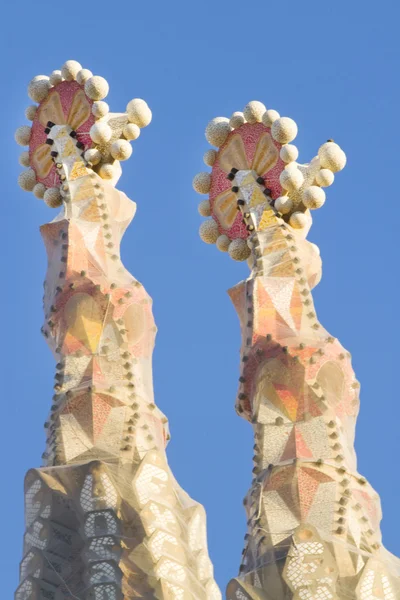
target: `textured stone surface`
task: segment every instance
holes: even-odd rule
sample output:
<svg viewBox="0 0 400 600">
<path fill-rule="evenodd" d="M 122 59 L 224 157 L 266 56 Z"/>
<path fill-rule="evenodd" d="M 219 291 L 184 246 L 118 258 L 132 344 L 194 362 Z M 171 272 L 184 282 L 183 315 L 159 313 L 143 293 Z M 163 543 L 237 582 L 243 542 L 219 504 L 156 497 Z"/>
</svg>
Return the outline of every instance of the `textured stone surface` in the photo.
<svg viewBox="0 0 400 600">
<path fill-rule="evenodd" d="M 96 600 L 118 600 L 134 598 L 169 600 L 203 599 L 212 600 L 222 597 L 213 579 L 213 569 L 207 550 L 204 509 L 181 489 L 168 467 L 165 449 L 169 437 L 167 419 L 154 403 L 152 377 L 152 354 L 156 330 L 152 310 L 152 301 L 143 286 L 124 267 L 120 258 L 120 241 L 136 210 L 135 204 L 88 168 L 69 125 L 54 125 L 48 135 L 54 141 L 50 148 L 57 153 L 52 170 L 60 186 L 63 202 L 61 213 L 40 229 L 49 255 L 44 297 L 45 320 L 42 331 L 57 361 L 52 405 L 46 425 L 47 437 L 43 468 L 30 470 L 25 480 L 25 505 L 26 527 L 20 584 L 15 600 L 69 600 L 73 598 Z"/>
</svg>

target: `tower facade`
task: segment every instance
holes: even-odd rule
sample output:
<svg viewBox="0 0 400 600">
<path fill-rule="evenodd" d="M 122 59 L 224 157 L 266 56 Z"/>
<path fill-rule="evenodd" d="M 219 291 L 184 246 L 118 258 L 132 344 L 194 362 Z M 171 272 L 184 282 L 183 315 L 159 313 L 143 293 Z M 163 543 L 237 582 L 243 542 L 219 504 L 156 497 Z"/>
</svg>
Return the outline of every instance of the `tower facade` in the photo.
<svg viewBox="0 0 400 600">
<path fill-rule="evenodd" d="M 42 331 L 56 360 L 54 395 L 46 426 L 47 438 L 42 467 L 28 472 L 25 482 L 25 507 L 26 529 L 16 600 L 118 600 L 134 598 L 169 600 L 216 599 L 222 597 L 213 579 L 213 569 L 207 551 L 204 509 L 184 492 L 172 475 L 164 451 L 169 438 L 167 419 L 154 403 L 152 376 L 152 354 L 156 332 L 151 299 L 142 284 L 125 269 L 120 257 L 120 241 L 136 210 L 136 204 L 115 187 L 121 172 L 120 161 L 130 158 L 131 143 L 151 120 L 151 110 L 141 98 L 130 101 L 124 113 L 111 114 L 104 99 L 108 92 L 108 82 L 69 60 L 59 72 L 33 78 L 27 91 L 35 104 L 25 111 L 33 125 L 20 127 L 16 134 L 17 143 L 30 147 L 21 157 L 21 164 L 28 168 L 19 175 L 20 186 L 61 211 L 52 221 L 40 227 L 49 260 L 44 289 L 44 323 Z"/>
<path fill-rule="evenodd" d="M 242 336 L 240 377 L 236 408 L 238 414 L 250 422 L 254 432 L 254 461 L 252 482 L 244 501 L 247 517 L 247 531 L 239 576 L 229 583 L 227 593 L 228 600 L 330 600 L 335 598 L 365 600 L 393 600 L 400 597 L 400 561 L 382 546 L 380 528 L 381 512 L 379 496 L 357 469 L 354 441 L 356 419 L 359 408 L 359 386 L 351 365 L 351 356 L 318 320 L 311 292 L 321 278 L 321 262 L 318 247 L 305 239 L 312 223 L 311 212 L 325 203 L 324 189 L 332 184 L 337 173 L 345 166 L 346 158 L 340 147 L 331 140 L 321 146 L 316 157 L 304 165 L 297 162 L 298 150 L 292 143 L 298 131 L 295 122 L 258 102 L 250 102 L 242 112 L 234 113 L 230 119 L 219 117 L 210 122 L 206 130 L 206 138 L 215 148 L 206 152 L 204 159 L 212 171 L 199 173 L 192 182 L 196 191 L 209 196 L 199 204 L 199 213 L 207 218 L 200 227 L 200 237 L 237 260 L 248 260 L 251 274 L 228 292 L 239 316 Z"/>
</svg>

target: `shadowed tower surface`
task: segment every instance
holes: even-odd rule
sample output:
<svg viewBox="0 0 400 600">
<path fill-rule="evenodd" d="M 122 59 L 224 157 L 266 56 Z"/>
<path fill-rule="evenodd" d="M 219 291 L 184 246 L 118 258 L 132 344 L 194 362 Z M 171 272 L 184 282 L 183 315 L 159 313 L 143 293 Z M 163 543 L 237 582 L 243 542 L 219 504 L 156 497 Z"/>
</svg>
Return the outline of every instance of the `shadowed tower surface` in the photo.
<svg viewBox="0 0 400 600">
<path fill-rule="evenodd" d="M 250 422 L 254 431 L 254 463 L 252 484 L 244 500 L 247 516 L 247 531 L 239 575 L 227 585 L 228 600 L 331 600 L 335 599 L 392 600 L 400 598 L 400 561 L 382 546 L 380 527 L 381 513 L 379 496 L 358 472 L 354 444 L 355 425 L 359 407 L 359 385 L 352 370 L 350 353 L 318 322 L 311 291 L 321 279 L 321 261 L 317 246 L 305 240 L 311 225 L 311 212 L 325 204 L 325 191 L 346 163 L 345 154 L 333 140 L 324 143 L 309 164 L 297 164 L 298 149 L 291 143 L 298 133 L 295 122 L 254 101 L 228 119 L 218 116 L 206 128 L 207 140 L 218 149 L 205 152 L 204 160 L 212 171 L 199 173 L 192 182 L 196 191 L 209 196 L 199 204 L 199 213 L 207 218 L 200 227 L 200 237 L 237 260 L 248 260 L 251 272 L 248 278 L 228 291 L 239 316 L 242 335 L 240 379 L 236 408 L 238 414 Z"/>
<path fill-rule="evenodd" d="M 57 361 L 53 400 L 46 426 L 47 436 L 43 468 L 29 470 L 25 482 L 26 531 L 16 600 L 118 600 L 135 598 L 169 600 L 214 600 L 222 597 L 213 579 L 213 568 L 207 553 L 204 509 L 179 487 L 168 466 L 164 449 L 169 438 L 167 419 L 154 403 L 152 377 L 152 355 L 156 330 L 152 312 L 152 301 L 141 283 L 124 268 L 120 256 L 120 240 L 135 214 L 136 204 L 114 187 L 121 173 L 120 161 L 130 157 L 132 140 L 138 139 L 141 129 L 151 122 L 151 111 L 141 98 L 129 102 L 126 113 L 112 114 L 104 100 L 108 91 L 108 82 L 69 60 L 59 72 L 33 78 L 27 92 L 36 104 L 27 108 L 26 115 L 33 123 L 17 130 L 16 141 L 30 148 L 19 159 L 27 169 L 20 174 L 19 185 L 60 210 L 54 220 L 40 227 L 48 255 L 48 267 L 44 288 L 45 320 L 42 331 Z"/>
</svg>

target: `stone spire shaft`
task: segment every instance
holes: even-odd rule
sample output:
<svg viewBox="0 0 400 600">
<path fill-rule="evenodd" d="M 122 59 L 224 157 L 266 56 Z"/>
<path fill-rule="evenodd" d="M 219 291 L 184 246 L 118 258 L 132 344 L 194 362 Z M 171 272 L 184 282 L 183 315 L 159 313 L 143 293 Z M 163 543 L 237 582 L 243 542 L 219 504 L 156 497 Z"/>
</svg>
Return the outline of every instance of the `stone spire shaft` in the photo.
<svg viewBox="0 0 400 600">
<path fill-rule="evenodd" d="M 168 466 L 165 449 L 169 437 L 166 418 L 153 402 L 152 355 L 156 330 L 151 299 L 143 287 L 123 266 L 119 251 L 121 239 L 135 213 L 136 205 L 114 186 L 120 174 L 119 161 L 130 154 L 127 145 L 151 119 L 151 112 L 144 100 L 131 100 L 126 114 L 110 115 L 102 97 L 108 87 L 102 78 L 92 76 L 73 61 L 68 61 L 57 78 L 36 77 L 30 85 L 31 96 L 40 103 L 34 112 L 31 132 L 16 132 L 20 142 L 29 140 L 29 169 L 20 176 L 21 186 L 43 196 L 48 205 L 63 207 L 55 219 L 40 228 L 49 255 L 44 298 L 45 323 L 42 330 L 57 361 L 53 401 L 46 425 L 48 435 L 43 468 L 29 470 L 25 482 L 26 531 L 16 600 L 120 600 L 134 598 L 169 600 L 216 600 L 220 599 L 207 549 L 204 509 L 181 489 Z M 100 117 L 93 123 L 92 115 Z"/>
<path fill-rule="evenodd" d="M 400 561 L 382 547 L 380 527 L 381 513 L 379 496 L 357 469 L 354 441 L 356 419 L 359 408 L 359 386 L 352 368 L 350 355 L 334 337 L 327 332 L 318 320 L 311 292 L 321 279 L 321 261 L 318 248 L 305 239 L 312 223 L 310 211 L 322 207 L 325 201 L 324 188 L 332 184 L 335 174 L 345 166 L 346 158 L 342 150 L 331 140 L 321 146 L 317 156 L 305 165 L 297 163 L 298 149 L 291 143 L 297 132 L 296 123 L 257 102 L 251 102 L 242 113 L 234 113 L 230 120 L 220 117 L 211 121 L 206 131 L 207 140 L 220 149 L 206 152 L 205 163 L 213 167 L 211 173 L 201 173 L 193 179 L 196 191 L 210 196 L 199 205 L 201 215 L 212 217 L 201 224 L 200 236 L 237 260 L 247 259 L 251 272 L 248 278 L 228 291 L 240 318 L 242 338 L 239 388 L 236 406 L 237 413 L 250 422 L 254 431 L 254 458 L 252 483 L 244 501 L 247 517 L 247 530 L 239 576 L 228 583 L 227 600 L 316 600 L 340 598 L 363 600 L 391 600 L 399 596 Z"/>
</svg>

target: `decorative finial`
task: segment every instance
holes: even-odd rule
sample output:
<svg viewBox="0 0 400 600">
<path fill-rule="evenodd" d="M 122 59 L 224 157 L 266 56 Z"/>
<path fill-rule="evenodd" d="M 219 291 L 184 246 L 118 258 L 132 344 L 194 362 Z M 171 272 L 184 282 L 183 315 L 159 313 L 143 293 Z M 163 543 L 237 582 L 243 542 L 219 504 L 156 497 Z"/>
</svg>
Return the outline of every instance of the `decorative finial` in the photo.
<svg viewBox="0 0 400 600">
<path fill-rule="evenodd" d="M 30 105 L 25 112 L 27 119 L 33 121 L 31 126 L 25 125 L 17 129 L 15 136 L 17 143 L 22 146 L 28 146 L 29 150 L 22 153 L 19 160 L 20 164 L 28 169 L 20 174 L 18 181 L 22 189 L 33 192 L 36 197 L 44 200 L 51 207 L 61 206 L 62 200 L 60 190 L 62 183 L 55 164 L 57 152 L 50 150 L 53 143 L 51 128 L 56 125 L 69 125 L 77 149 L 81 151 L 87 167 L 91 168 L 101 177 L 115 184 L 121 175 L 120 162 L 128 159 L 132 153 L 131 141 L 136 140 L 140 134 L 140 130 L 151 122 L 152 114 L 146 102 L 141 99 L 133 99 L 128 104 L 125 113 L 110 113 L 108 104 L 104 101 L 109 91 L 109 85 L 105 79 L 82 67 L 77 61 L 69 60 L 58 70 L 52 72 L 50 76 L 41 75 L 34 77 L 28 86 L 28 96 L 38 105 Z"/>
<path fill-rule="evenodd" d="M 268 203 L 278 215 L 293 229 L 301 230 L 304 238 L 311 225 L 310 211 L 322 207 L 325 201 L 324 189 L 333 183 L 335 173 L 343 169 L 346 163 L 346 155 L 331 138 L 319 148 L 318 155 L 308 164 L 298 164 L 298 148 L 292 143 L 298 132 L 297 124 L 290 118 L 280 116 L 278 112 L 266 108 L 261 102 L 253 101 L 244 106 L 243 112 L 234 112 L 231 118 L 217 117 L 208 124 L 205 134 L 210 144 L 219 148 L 206 151 L 204 158 L 205 164 L 211 168 L 211 172 L 202 172 L 195 176 L 192 186 L 199 194 L 209 194 L 209 199 L 201 201 L 198 212 L 209 219 L 200 226 L 200 236 L 206 243 L 215 244 L 222 251 L 227 251 L 234 260 L 246 260 L 251 253 L 247 241 L 257 230 L 257 224 L 250 222 L 246 216 L 249 208 Z"/>
</svg>

